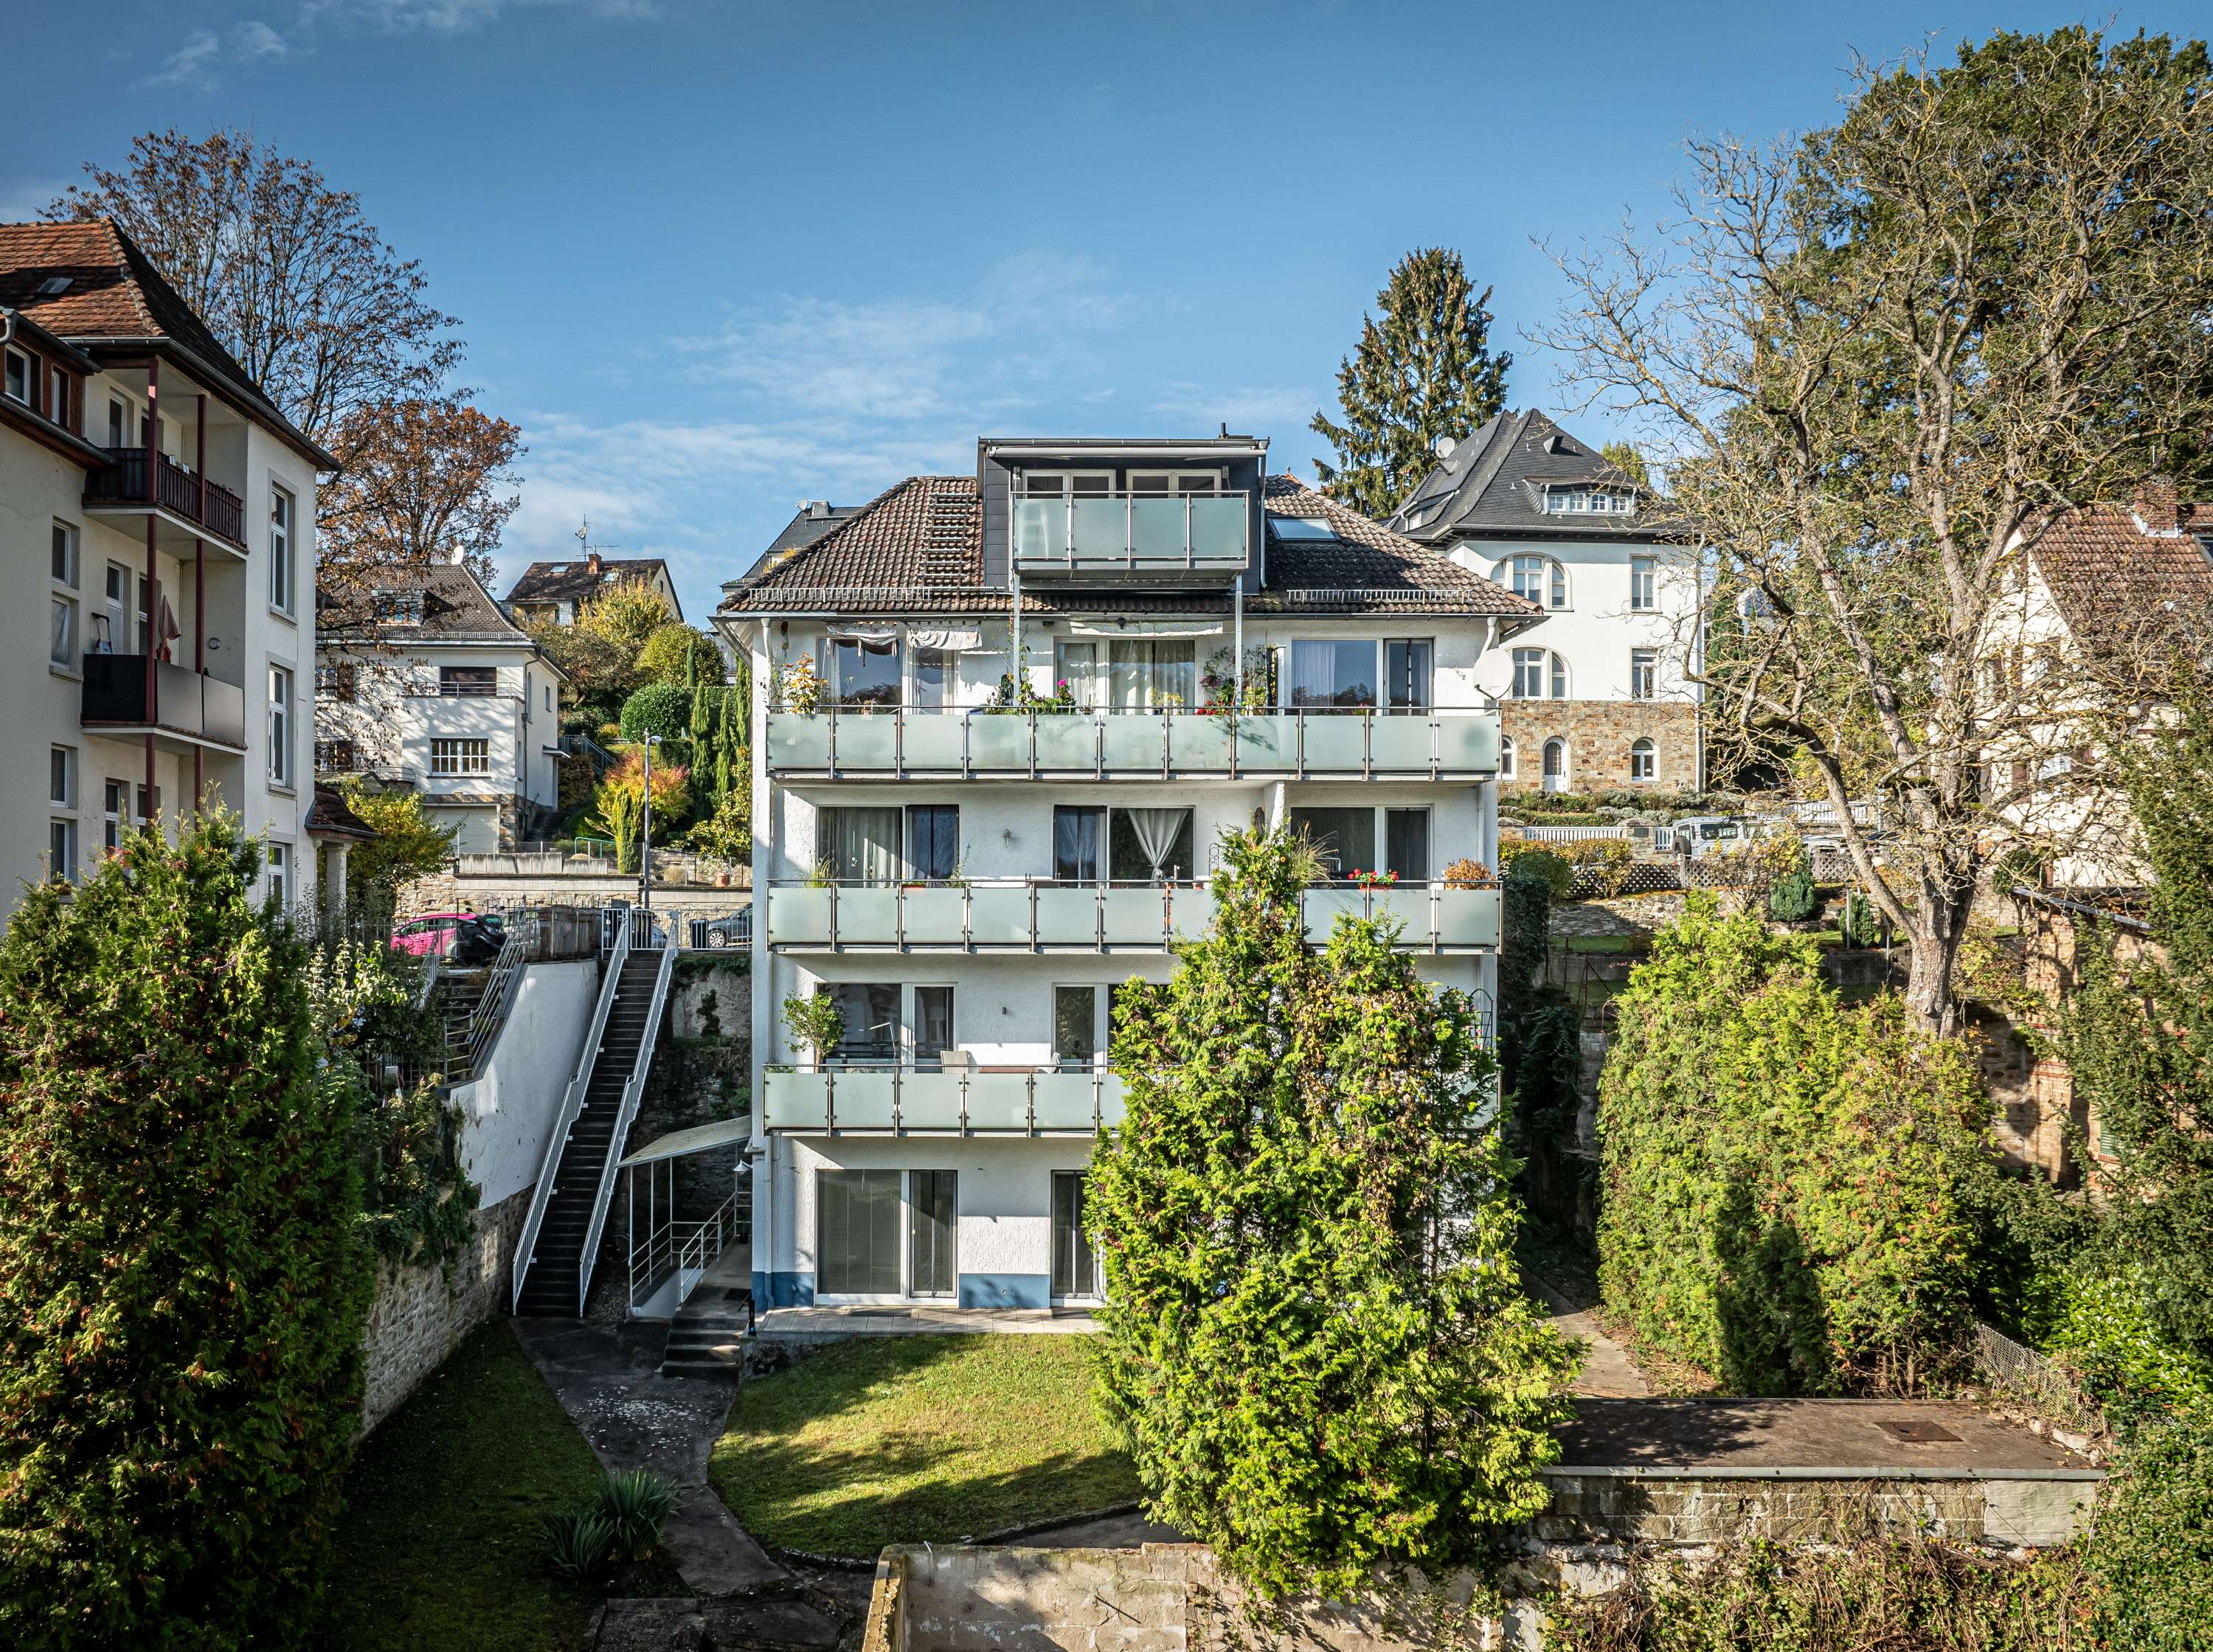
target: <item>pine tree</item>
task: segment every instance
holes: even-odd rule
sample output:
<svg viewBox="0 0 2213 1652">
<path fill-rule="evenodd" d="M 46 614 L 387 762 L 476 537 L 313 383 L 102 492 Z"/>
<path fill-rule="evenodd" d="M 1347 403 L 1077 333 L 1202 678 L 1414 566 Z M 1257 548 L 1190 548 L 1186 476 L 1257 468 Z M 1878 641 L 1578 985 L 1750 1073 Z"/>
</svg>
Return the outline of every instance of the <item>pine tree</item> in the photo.
<svg viewBox="0 0 2213 1652">
<path fill-rule="evenodd" d="M 39 1649 L 290 1647 L 308 1639 L 362 1393 L 361 1342 L 370 1286 L 349 1087 L 320 1082 L 305 942 L 252 893 L 259 854 L 229 816 L 198 821 L 174 847 L 155 832 L 133 832 L 79 889 L 52 882 L 27 891 L 0 946 L 0 1644 Z"/>
<path fill-rule="evenodd" d="M 1341 363 L 1338 381 L 1343 425 L 1317 411 L 1309 427 L 1336 448 L 1336 464 L 1316 462 L 1325 491 L 1361 513 L 1379 519 L 1388 516 L 1435 464 L 1439 439 L 1460 440 L 1503 407 L 1506 375 L 1514 357 L 1488 346 L 1490 288 L 1476 295 L 1456 250 L 1425 247 L 1409 253 L 1393 271 L 1377 301 L 1382 320 L 1365 316 L 1356 353 Z"/>
<path fill-rule="evenodd" d="M 1303 1589 L 1342 1595 L 1393 1562 L 1447 1565 L 1480 1547 L 1484 1527 L 1528 1517 L 1546 1502 L 1538 1468 L 1552 1460 L 1576 1356 L 1522 1294 L 1512 1255 L 1518 1216 L 1495 1123 L 1497 1074 L 1464 991 L 1428 986 L 1379 924 L 1344 920 L 1321 951 L 1306 945 L 1298 915 L 1314 851 L 1285 834 L 1225 833 L 1212 923 L 1165 985 L 1130 983 L 1118 992 L 1112 1055 L 1128 1095 L 1125 1123 L 1094 1152 L 1088 1195 L 1107 1277 L 1097 1353 L 1104 1406 L 1133 1454 L 1155 1515 L 1210 1545 L 1241 1576 L 1271 1596 Z"/>
<path fill-rule="evenodd" d="M 719 697 L 705 683 L 694 683 L 689 722 L 692 766 L 705 795 L 699 799 L 699 811 L 703 818 L 712 814 L 722 792 L 723 764 L 720 761 L 716 711 Z"/>
</svg>

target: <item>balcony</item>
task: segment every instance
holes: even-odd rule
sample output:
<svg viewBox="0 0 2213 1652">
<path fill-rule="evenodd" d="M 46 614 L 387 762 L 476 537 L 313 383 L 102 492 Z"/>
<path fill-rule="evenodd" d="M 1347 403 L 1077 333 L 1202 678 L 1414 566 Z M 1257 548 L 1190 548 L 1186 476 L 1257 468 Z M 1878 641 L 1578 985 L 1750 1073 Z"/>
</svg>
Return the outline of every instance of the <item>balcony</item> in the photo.
<svg viewBox="0 0 2213 1652">
<path fill-rule="evenodd" d="M 999 714 L 978 710 L 857 707 L 802 712 L 771 710 L 766 722 L 766 760 L 771 773 L 786 778 L 1192 779 L 1412 779 L 1479 781 L 1496 776 L 1501 725 L 1497 710 L 1466 708 L 1407 711 L 1314 710 L 1259 712 L 1076 710 Z"/>
<path fill-rule="evenodd" d="M 1011 503 L 1011 552 L 1014 568 L 1025 577 L 1068 577 L 1113 574 L 1186 584 L 1198 576 L 1227 576 L 1249 565 L 1250 502 L 1245 492 L 1179 496 L 1125 493 L 1090 497 L 1014 499 Z"/>
<path fill-rule="evenodd" d="M 962 887 L 858 883 L 772 883 L 766 892 L 766 939 L 771 951 L 1001 954 L 1158 952 L 1203 935 L 1213 907 L 1204 884 L 1072 884 L 1039 881 L 970 883 Z M 1339 914 L 1398 920 L 1399 948 L 1436 954 L 1460 954 L 1496 949 L 1500 937 L 1500 893 L 1495 887 L 1464 887 L 1433 881 L 1364 887 L 1356 884 L 1317 886 L 1302 896 L 1302 918 L 1311 942 L 1326 942 Z"/>
<path fill-rule="evenodd" d="M 236 754 L 245 751 L 244 697 L 241 688 L 193 670 L 155 660 L 149 705 L 146 655 L 93 654 L 85 655 L 80 724 L 87 732 L 120 736 L 154 735 L 158 742 L 174 748 L 212 747 Z"/>
<path fill-rule="evenodd" d="M 938 1065 L 854 1064 L 799 1070 L 770 1069 L 764 1076 L 763 1128 L 768 1131 L 822 1134 L 929 1134 L 1091 1137 L 1120 1124 L 1125 1113 L 1122 1080 L 1103 1069 L 1050 1070 L 988 1069 L 948 1062 Z"/>
<path fill-rule="evenodd" d="M 156 455 L 153 485 L 149 485 L 145 448 L 107 448 L 108 463 L 87 476 L 83 503 L 88 514 L 107 517 L 152 515 L 156 521 L 160 547 L 174 555 L 187 552 L 193 539 L 214 542 L 216 548 L 242 559 L 246 555 L 243 503 L 237 495 L 163 455 Z"/>
</svg>

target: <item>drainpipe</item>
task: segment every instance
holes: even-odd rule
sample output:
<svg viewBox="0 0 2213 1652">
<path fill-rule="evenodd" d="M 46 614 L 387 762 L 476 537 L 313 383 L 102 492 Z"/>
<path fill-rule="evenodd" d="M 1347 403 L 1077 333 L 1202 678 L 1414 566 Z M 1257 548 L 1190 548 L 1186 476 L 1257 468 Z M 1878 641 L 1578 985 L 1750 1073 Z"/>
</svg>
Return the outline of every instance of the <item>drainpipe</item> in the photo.
<svg viewBox="0 0 2213 1652">
<path fill-rule="evenodd" d="M 194 536 L 194 671 L 204 677 L 204 649 L 205 645 L 204 539 Z M 204 527 L 206 496 L 205 422 L 207 397 L 203 392 L 197 398 L 196 424 L 196 460 L 198 489 L 198 521 Z M 204 789 L 204 747 L 196 743 L 193 748 L 193 809 L 200 809 Z M 199 685 L 204 703 L 204 680 Z"/>
<path fill-rule="evenodd" d="M 1244 574 L 1241 571 L 1233 587 L 1233 711 L 1242 709 L 1243 662 L 1243 628 L 1244 611 L 1242 600 Z"/>
<path fill-rule="evenodd" d="M 148 732 L 144 738 L 144 778 L 149 826 L 155 819 L 156 748 L 153 728 L 158 722 L 158 680 L 155 663 L 160 597 L 157 557 L 157 523 L 154 512 L 158 498 L 159 356 L 149 361 L 146 428 L 144 437 L 147 515 L 145 541 L 147 570 L 146 629 L 143 685 Z"/>
</svg>

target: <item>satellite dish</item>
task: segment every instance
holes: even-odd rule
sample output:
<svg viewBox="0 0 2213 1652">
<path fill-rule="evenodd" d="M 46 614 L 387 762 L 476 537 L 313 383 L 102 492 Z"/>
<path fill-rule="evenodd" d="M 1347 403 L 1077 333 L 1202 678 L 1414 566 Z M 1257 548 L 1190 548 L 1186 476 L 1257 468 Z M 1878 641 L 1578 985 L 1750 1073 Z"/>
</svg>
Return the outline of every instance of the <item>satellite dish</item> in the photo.
<svg viewBox="0 0 2213 1652">
<path fill-rule="evenodd" d="M 1440 460 L 1448 458 L 1456 445 L 1456 440 L 1448 436 L 1440 435 L 1433 443 L 1433 451 Z"/>
</svg>

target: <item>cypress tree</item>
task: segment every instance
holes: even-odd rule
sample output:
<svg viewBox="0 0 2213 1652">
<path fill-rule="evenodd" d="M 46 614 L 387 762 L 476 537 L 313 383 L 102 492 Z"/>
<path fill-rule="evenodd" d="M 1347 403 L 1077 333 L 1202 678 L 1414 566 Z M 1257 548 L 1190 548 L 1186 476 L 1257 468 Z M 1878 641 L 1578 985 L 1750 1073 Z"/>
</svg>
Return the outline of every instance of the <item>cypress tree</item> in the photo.
<svg viewBox="0 0 2213 1652">
<path fill-rule="evenodd" d="M 1512 1257 L 1518 1215 L 1496 1125 L 1497 1074 L 1464 992 L 1426 985 L 1382 925 L 1344 920 L 1320 952 L 1305 944 L 1298 914 L 1313 851 L 1286 834 L 1225 834 L 1212 923 L 1165 985 L 1131 982 L 1118 991 L 1112 1055 L 1128 1097 L 1125 1123 L 1094 1153 L 1089 1195 L 1106 1277 L 1097 1353 L 1105 1409 L 1134 1455 L 1155 1514 L 1206 1543 L 1265 1594 L 1352 1592 L 1388 1563 L 1450 1564 L 1479 1550 L 1486 1527 L 1530 1516 L 1547 1501 L 1537 1470 L 1553 1459 L 1576 1356 L 1522 1294 Z"/>
<path fill-rule="evenodd" d="M 1491 289 L 1475 293 L 1457 250 L 1425 247 L 1411 253 L 1395 266 L 1376 302 L 1382 319 L 1365 316 L 1356 355 L 1341 362 L 1338 380 L 1342 425 L 1317 411 L 1309 427 L 1336 448 L 1336 463 L 1316 462 L 1326 493 L 1377 520 L 1388 516 L 1435 464 L 1439 438 L 1464 438 L 1503 408 L 1511 355 L 1488 347 Z"/>
<path fill-rule="evenodd" d="M 361 1339 L 370 1288 L 349 1085 L 320 1079 L 304 942 L 252 890 L 260 854 L 229 815 L 198 820 L 173 847 L 157 832 L 132 832 L 80 889 L 53 882 L 28 890 L 0 946 L 0 1643 L 37 1649 L 290 1647 L 311 1625 L 362 1390 Z"/>
</svg>

